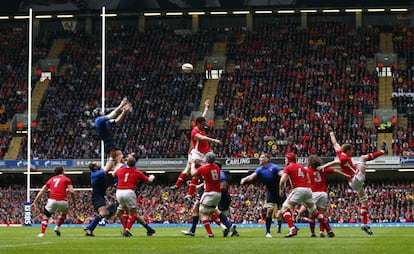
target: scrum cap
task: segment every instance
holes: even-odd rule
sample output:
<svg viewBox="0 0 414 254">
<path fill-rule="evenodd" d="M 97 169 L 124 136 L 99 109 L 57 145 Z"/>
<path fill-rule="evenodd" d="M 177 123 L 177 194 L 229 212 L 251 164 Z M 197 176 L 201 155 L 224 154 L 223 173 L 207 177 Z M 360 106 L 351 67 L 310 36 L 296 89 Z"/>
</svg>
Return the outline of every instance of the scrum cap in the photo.
<svg viewBox="0 0 414 254">
<path fill-rule="evenodd" d="M 216 155 L 212 152 L 208 152 L 205 157 L 206 158 L 206 162 L 211 164 L 212 162 L 213 164 L 216 158 Z"/>
<path fill-rule="evenodd" d="M 97 108 L 93 110 L 92 113 L 92 117 L 96 118 L 97 117 L 100 115 L 101 109 L 99 108 Z"/>
<path fill-rule="evenodd" d="M 293 162 L 295 163 L 297 159 L 296 154 L 292 153 L 287 153 L 286 156 L 286 160 L 287 158 L 288 162 Z"/>
</svg>

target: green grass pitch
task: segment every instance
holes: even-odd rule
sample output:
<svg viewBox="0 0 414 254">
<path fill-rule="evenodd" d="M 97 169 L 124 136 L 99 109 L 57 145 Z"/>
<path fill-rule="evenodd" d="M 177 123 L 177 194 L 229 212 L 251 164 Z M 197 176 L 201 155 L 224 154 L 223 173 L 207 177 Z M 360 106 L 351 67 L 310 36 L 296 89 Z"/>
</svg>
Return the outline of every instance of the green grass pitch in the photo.
<svg viewBox="0 0 414 254">
<path fill-rule="evenodd" d="M 180 254 L 195 253 L 247 253 L 252 254 L 256 253 L 311 254 L 344 253 L 351 254 L 395 254 L 414 253 L 414 227 L 372 227 L 374 235 L 370 236 L 357 227 L 343 228 L 335 228 L 336 237 L 332 238 L 310 238 L 309 228 L 300 228 L 298 236 L 291 238 L 283 238 L 287 231 L 284 227 L 281 234 L 275 234 L 275 227 L 272 226 L 273 238 L 265 238 L 265 232 L 264 227 L 243 228 L 239 227 L 240 236 L 223 238 L 221 231 L 216 227 L 212 228 L 215 234 L 215 238 L 203 238 L 206 234 L 204 227 L 198 227 L 195 237 L 183 236 L 180 231 L 188 228 L 174 227 L 153 227 L 158 231 L 151 237 L 146 236 L 146 232 L 141 226 L 134 226 L 131 232 L 135 235 L 130 238 L 121 237 L 119 227 L 98 227 L 95 231 L 95 237 L 85 237 L 81 227 L 61 227 L 62 237 L 56 237 L 52 225 L 47 228 L 46 235 L 42 238 L 37 238 L 40 227 L 0 227 L 0 253 L 15 254 L 72 254 L 85 253 L 92 254 L 96 253 L 103 254 L 120 253 L 124 254 L 135 253 L 176 253 Z"/>
</svg>

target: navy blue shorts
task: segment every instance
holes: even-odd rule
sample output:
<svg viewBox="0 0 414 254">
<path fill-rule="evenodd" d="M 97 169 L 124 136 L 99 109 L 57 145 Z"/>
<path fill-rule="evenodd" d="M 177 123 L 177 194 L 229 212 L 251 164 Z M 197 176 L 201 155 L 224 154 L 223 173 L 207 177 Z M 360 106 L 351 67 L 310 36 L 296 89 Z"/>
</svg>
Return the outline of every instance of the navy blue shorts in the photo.
<svg viewBox="0 0 414 254">
<path fill-rule="evenodd" d="M 97 211 L 99 207 L 106 206 L 106 201 L 104 197 L 102 196 L 94 196 L 96 197 L 92 197 L 93 207 L 94 205 L 94 210 Z"/>
<path fill-rule="evenodd" d="M 231 197 L 228 191 L 223 191 L 221 194 L 221 198 L 219 203 L 218 205 L 218 209 L 221 211 L 225 211 L 229 209 L 231 202 Z"/>
<path fill-rule="evenodd" d="M 285 196 L 281 197 L 279 195 L 278 191 L 267 191 L 266 196 L 266 201 L 269 203 L 277 204 L 279 210 L 282 206 L 286 198 Z"/>
</svg>

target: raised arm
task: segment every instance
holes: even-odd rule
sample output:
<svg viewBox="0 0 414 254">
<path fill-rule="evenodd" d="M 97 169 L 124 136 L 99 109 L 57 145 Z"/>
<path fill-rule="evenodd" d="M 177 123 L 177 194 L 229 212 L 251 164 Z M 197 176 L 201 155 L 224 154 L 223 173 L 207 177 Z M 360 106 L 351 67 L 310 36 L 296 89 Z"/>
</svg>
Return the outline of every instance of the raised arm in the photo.
<svg viewBox="0 0 414 254">
<path fill-rule="evenodd" d="M 319 170 L 323 169 L 327 167 L 332 167 L 340 165 L 341 163 L 339 159 L 335 159 L 335 160 L 328 162 L 323 165 L 318 167 L 317 169 Z"/>
<path fill-rule="evenodd" d="M 222 145 L 223 144 L 221 140 L 217 139 L 214 139 L 207 136 L 204 136 L 198 133 L 198 134 L 195 135 L 195 139 L 197 140 L 201 140 L 215 143 L 216 144 Z"/>
<path fill-rule="evenodd" d="M 37 210 L 37 206 L 36 206 L 39 200 L 43 195 L 45 193 L 48 191 L 48 188 L 45 184 L 40 191 L 39 191 L 34 200 L 32 203 L 30 209 L 31 207 L 32 212 L 36 212 Z"/>
<path fill-rule="evenodd" d="M 128 103 L 128 101 L 126 97 L 124 97 L 120 103 L 117 108 L 116 108 L 107 115 L 108 119 L 115 119 L 118 115 L 122 111 L 124 106 Z"/>
<path fill-rule="evenodd" d="M 338 144 L 337 140 L 335 136 L 335 133 L 332 131 L 331 130 L 329 134 L 330 136 L 331 142 L 336 152 L 337 151 L 340 149 L 341 149 L 341 147 L 339 143 Z"/>
<path fill-rule="evenodd" d="M 130 103 L 128 103 L 122 107 L 122 111 L 121 112 L 114 121 L 118 124 L 122 123 L 125 118 L 126 115 L 129 111 L 130 113 L 131 107 L 132 109 L 132 104 Z"/>
<path fill-rule="evenodd" d="M 256 179 L 257 178 L 257 174 L 258 173 L 254 172 L 253 173 L 241 179 L 240 184 L 243 184 L 247 182 L 250 182 Z"/>
<path fill-rule="evenodd" d="M 148 183 L 152 183 L 155 179 L 155 176 L 152 174 L 148 176 Z"/>
<path fill-rule="evenodd" d="M 343 170 L 334 169 L 333 172 L 337 174 L 342 175 L 348 178 L 350 177 L 350 176 L 342 171 Z"/>
<path fill-rule="evenodd" d="M 202 116 L 202 117 L 206 118 L 210 104 L 210 99 L 206 99 L 204 105 L 205 105 L 204 110 Z"/>
</svg>

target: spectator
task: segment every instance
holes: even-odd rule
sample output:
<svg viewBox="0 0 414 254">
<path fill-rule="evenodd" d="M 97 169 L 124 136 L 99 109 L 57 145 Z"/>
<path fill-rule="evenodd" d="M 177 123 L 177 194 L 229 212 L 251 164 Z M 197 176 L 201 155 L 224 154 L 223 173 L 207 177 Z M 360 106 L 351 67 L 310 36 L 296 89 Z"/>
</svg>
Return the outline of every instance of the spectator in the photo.
<svg viewBox="0 0 414 254">
<path fill-rule="evenodd" d="M 212 79 L 212 74 L 213 64 L 209 62 L 206 64 L 206 68 L 207 74 L 206 79 Z"/>
</svg>

